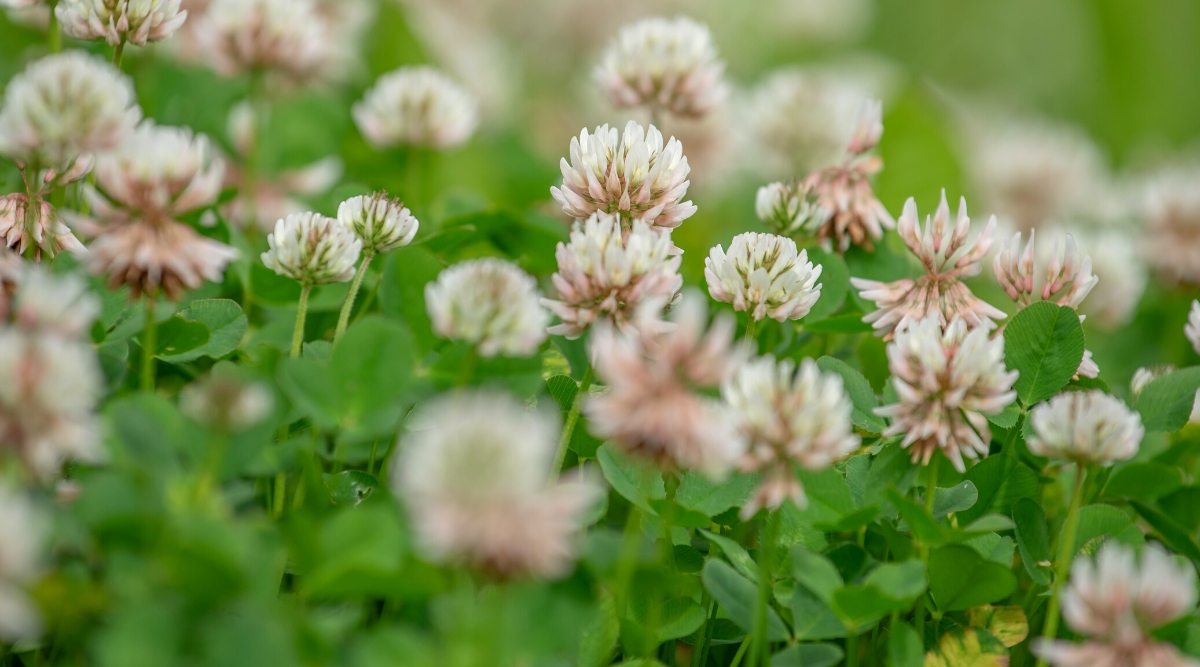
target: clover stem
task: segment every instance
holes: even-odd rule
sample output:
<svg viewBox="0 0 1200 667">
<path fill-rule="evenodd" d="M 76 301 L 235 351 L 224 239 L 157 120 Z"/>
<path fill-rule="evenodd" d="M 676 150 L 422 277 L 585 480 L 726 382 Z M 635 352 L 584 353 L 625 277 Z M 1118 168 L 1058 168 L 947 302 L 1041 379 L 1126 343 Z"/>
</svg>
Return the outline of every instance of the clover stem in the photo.
<svg viewBox="0 0 1200 667">
<path fill-rule="evenodd" d="M 754 620 L 754 638 L 755 646 L 748 663 L 752 667 L 759 665 L 766 667 L 770 664 L 768 633 L 768 614 L 771 591 L 771 572 L 774 559 L 774 544 L 778 532 L 781 512 L 777 510 L 771 510 L 764 516 L 761 526 L 759 549 L 759 588 Z"/>
<path fill-rule="evenodd" d="M 122 66 L 123 56 L 125 46 L 125 42 L 123 39 L 115 46 L 112 63 L 117 69 L 121 69 Z"/>
<path fill-rule="evenodd" d="M 148 292 L 145 297 L 145 325 L 142 340 L 143 355 L 140 382 L 140 388 L 144 393 L 154 393 L 156 380 L 156 370 L 155 357 L 157 326 L 155 314 L 156 298 L 154 292 Z"/>
<path fill-rule="evenodd" d="M 309 296 L 312 288 L 312 284 L 304 283 L 303 282 L 298 307 L 297 317 L 294 329 L 290 353 L 291 358 L 298 358 L 301 353 L 303 343 Z"/>
<path fill-rule="evenodd" d="M 928 480 L 925 493 L 925 509 L 932 516 L 934 509 L 939 465 L 942 457 L 936 451 L 927 468 Z M 917 602 L 914 624 L 921 638 L 923 645 L 925 640 L 925 619 L 928 595 L 923 593 Z M 919 555 L 922 563 L 927 565 L 929 557 L 929 546 L 923 543 L 919 546 Z"/>
<path fill-rule="evenodd" d="M 354 277 L 342 308 L 337 325 L 333 341 L 335 345 L 346 331 L 356 298 L 368 269 L 375 256 L 374 252 L 367 251 L 363 256 L 359 267 Z"/>
<path fill-rule="evenodd" d="M 588 363 L 578 389 L 566 418 L 558 447 L 556 451 L 552 472 L 552 477 L 556 477 L 561 471 L 565 461 L 566 454 L 581 414 L 582 404 L 594 379 L 594 371 L 590 363 Z"/>
<path fill-rule="evenodd" d="M 1058 555 L 1052 593 L 1047 610 L 1045 624 L 1042 636 L 1049 640 L 1055 639 L 1058 633 L 1060 617 L 1060 601 L 1061 591 L 1068 576 L 1078 531 L 1080 508 L 1082 502 L 1083 488 L 1087 473 L 1085 466 L 1081 463 L 1076 463 L 1077 474 L 1074 485 L 1074 491 L 1069 506 L 1059 544 Z M 1047 664 L 1044 659 L 1038 659 L 1037 666 L 1043 667 Z"/>
<path fill-rule="evenodd" d="M 48 30 L 49 46 L 51 53 L 60 53 L 62 50 L 62 37 L 59 22 L 56 14 L 56 10 L 59 0 L 50 0 L 49 5 L 50 14 Z"/>
</svg>

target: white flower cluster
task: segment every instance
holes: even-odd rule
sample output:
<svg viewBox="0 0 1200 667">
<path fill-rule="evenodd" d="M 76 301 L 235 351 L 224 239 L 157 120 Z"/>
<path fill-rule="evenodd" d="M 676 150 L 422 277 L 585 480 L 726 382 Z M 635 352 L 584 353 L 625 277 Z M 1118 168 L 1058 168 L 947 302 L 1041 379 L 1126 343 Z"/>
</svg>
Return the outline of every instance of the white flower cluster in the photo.
<svg viewBox="0 0 1200 667">
<path fill-rule="evenodd" d="M 172 36 L 186 21 L 189 12 L 180 8 L 180 0 L 63 0 L 57 7 L 55 11 L 65 33 L 75 38 L 89 40 L 105 40 L 108 44 L 116 46 L 127 42 L 143 47 L 148 42 L 162 41 Z"/>
<path fill-rule="evenodd" d="M 341 224 L 351 229 L 362 242 L 362 249 L 364 253 L 372 255 L 385 253 L 397 248 L 409 245 L 417 234 L 419 227 L 418 221 L 401 201 L 388 198 L 386 191 L 366 196 L 357 196 L 345 201 L 339 206 L 338 219 Z"/>
<path fill-rule="evenodd" d="M 481 356 L 492 357 L 498 354 L 520 357 L 531 356 L 546 338 L 548 315 L 539 302 L 536 280 L 517 266 L 499 259 L 486 258 L 458 263 L 442 271 L 436 281 L 427 284 L 425 288 L 426 306 L 435 331 L 441 336 L 473 345 Z"/>
<path fill-rule="evenodd" d="M 438 70 L 427 66 L 408 66 L 382 76 L 353 109 L 353 117 L 363 135 L 377 148 L 411 146 L 444 149 L 455 147 L 467 141 L 479 125 L 478 103 L 470 93 Z"/>
<path fill-rule="evenodd" d="M 43 622 L 36 603 L 26 592 L 26 587 L 32 584 L 40 571 L 45 538 L 47 517 L 36 508 L 31 500 L 5 483 L 0 483 L 0 529 L 6 537 L 0 541 L 0 641 L 11 643 L 21 639 L 34 640 L 42 633 Z"/>
<path fill-rule="evenodd" d="M 747 232 L 734 237 L 727 254 L 720 244 L 712 249 L 705 263 L 705 274 L 710 294 L 715 300 L 732 304 L 735 310 L 749 312 L 752 320 L 760 320 L 770 317 L 780 322 L 801 319 L 809 313 L 820 297 L 822 287 L 817 283 L 823 268 L 808 261 L 807 251 L 798 250 L 794 240 L 776 235 Z"/>
<path fill-rule="evenodd" d="M 269 249 L 261 255 L 263 263 L 278 274 L 309 286 L 348 281 L 353 277 L 363 244 L 351 227 L 342 224 L 338 220 L 310 212 L 291 215 L 277 222 L 274 232 L 268 236 Z"/>
<path fill-rule="evenodd" d="M 1137 453 L 1144 431 L 1139 414 L 1131 410 L 1119 399 L 1098 390 L 1084 392 L 1066 392 L 1036 406 L 1031 412 L 1030 421 L 1034 434 L 1027 443 L 1031 453 L 1053 459 L 1107 465 L 1130 459 Z"/>
<path fill-rule="evenodd" d="M 319 79 L 330 62 L 334 46 L 327 28 L 313 0 L 213 0 L 195 25 L 195 37 L 201 52 L 218 73 L 229 76 L 259 71 L 273 73 L 292 83 L 306 83 Z"/>
</svg>

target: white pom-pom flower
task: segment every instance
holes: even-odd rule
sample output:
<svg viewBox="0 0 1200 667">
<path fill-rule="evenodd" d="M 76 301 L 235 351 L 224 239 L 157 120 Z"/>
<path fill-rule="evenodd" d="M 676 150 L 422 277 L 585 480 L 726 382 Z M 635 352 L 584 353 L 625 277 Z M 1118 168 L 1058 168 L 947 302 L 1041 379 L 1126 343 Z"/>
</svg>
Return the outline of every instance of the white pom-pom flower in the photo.
<svg viewBox="0 0 1200 667">
<path fill-rule="evenodd" d="M 180 0 L 64 0 L 57 5 L 56 14 L 66 34 L 77 39 L 92 40 L 104 40 L 109 44 L 115 46 L 128 42 L 143 47 L 149 42 L 162 41 L 172 36 L 186 21 L 189 12 L 180 8 Z"/>
<path fill-rule="evenodd" d="M 261 255 L 263 263 L 278 274 L 309 286 L 348 281 L 354 276 L 356 265 L 362 250 L 362 242 L 351 229 L 335 219 L 311 212 L 291 215 L 277 222 L 274 232 L 268 236 L 269 250 Z"/>
<path fill-rule="evenodd" d="M 269 386 L 263 383 L 246 380 L 234 365 L 226 363 L 216 365 L 211 372 L 193 383 L 186 385 L 180 393 L 179 402 L 181 411 L 198 422 L 221 431 L 234 432 L 242 431 L 259 423 L 270 414 L 274 406 L 274 396 Z"/>
<path fill-rule="evenodd" d="M 1086 249 L 1092 261 L 1092 271 L 1100 280 L 1091 291 L 1090 298 L 1082 302 L 1079 307 L 1081 313 L 1091 318 L 1092 322 L 1107 330 L 1112 330 L 1128 324 L 1133 317 L 1148 282 L 1148 269 L 1138 254 L 1136 244 L 1130 242 L 1130 235 L 1134 230 L 1115 228 L 1099 230 L 1075 229 L 1074 234 L 1081 247 Z"/>
<path fill-rule="evenodd" d="M 774 182 L 759 188 L 756 194 L 755 210 L 758 217 L 771 233 L 789 236 L 800 230 L 813 215 L 813 207 L 797 183 Z"/>
<path fill-rule="evenodd" d="M 718 301 L 732 304 L 735 310 L 749 312 L 751 319 L 760 320 L 770 317 L 780 322 L 804 318 L 820 298 L 821 286 L 817 283 L 823 268 L 808 261 L 807 251 L 799 250 L 793 240 L 777 235 L 748 232 L 735 236 L 727 253 L 720 244 L 712 249 L 705 263 L 705 275 L 710 295 Z"/>
<path fill-rule="evenodd" d="M 473 95 L 440 71 L 428 66 L 407 66 L 382 76 L 353 108 L 353 117 L 363 135 L 377 148 L 412 146 L 446 149 L 465 143 L 475 131 L 479 123 L 478 103 Z"/>
<path fill-rule="evenodd" d="M 17 325 L 25 330 L 46 332 L 65 337 L 78 338 L 90 335 L 90 329 L 102 310 L 99 299 L 88 291 L 87 283 L 79 276 L 72 274 L 56 275 L 34 267 L 24 275 L 16 295 L 12 318 Z"/>
<path fill-rule="evenodd" d="M 1036 455 L 1053 459 L 1097 464 L 1106 466 L 1132 458 L 1137 453 L 1144 431 L 1139 414 L 1131 410 L 1119 399 L 1098 390 L 1084 392 L 1066 392 L 1036 406 L 1031 412 L 1030 421 L 1034 433 L 1027 443 L 1030 451 Z"/>
<path fill-rule="evenodd" d="M 288 81 L 299 84 L 319 79 L 331 64 L 334 54 L 331 33 L 312 0 L 213 0 L 196 23 L 195 35 L 203 53 L 212 67 L 221 75 L 230 76 L 254 72 L 266 72 L 279 75 Z"/>
<path fill-rule="evenodd" d="M 436 280 L 425 286 L 426 305 L 435 330 L 440 336 L 473 344 L 480 356 L 491 357 L 498 355 L 521 357 L 532 355 L 547 337 L 548 313 L 540 306 L 536 280 L 512 263 L 493 258 L 483 258 L 459 263 L 442 271 Z"/>
<path fill-rule="evenodd" d="M 363 244 L 363 252 L 372 255 L 384 253 L 410 244 L 418 231 L 419 223 L 408 208 L 398 199 L 390 199 L 385 191 L 371 195 L 354 197 L 340 204 L 338 212 L 338 220 L 353 231 Z"/>
</svg>

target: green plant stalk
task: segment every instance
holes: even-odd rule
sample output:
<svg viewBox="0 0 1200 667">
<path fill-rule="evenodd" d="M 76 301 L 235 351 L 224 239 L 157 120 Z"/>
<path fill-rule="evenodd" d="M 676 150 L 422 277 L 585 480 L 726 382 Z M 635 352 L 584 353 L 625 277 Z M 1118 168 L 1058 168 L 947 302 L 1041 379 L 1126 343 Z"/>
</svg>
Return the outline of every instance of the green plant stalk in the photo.
<svg viewBox="0 0 1200 667">
<path fill-rule="evenodd" d="M 752 640 L 752 635 L 747 635 L 740 646 L 733 659 L 729 667 L 738 667 L 740 664 L 742 659 L 746 652 L 749 645 Z"/>
<path fill-rule="evenodd" d="M 1045 624 L 1042 636 L 1051 641 L 1057 637 L 1060 619 L 1060 603 L 1061 591 L 1068 576 L 1078 531 L 1079 517 L 1084 485 L 1087 474 L 1086 467 L 1081 463 L 1076 463 L 1077 473 L 1073 492 L 1063 530 L 1060 536 L 1058 559 L 1052 593 L 1047 610 Z M 1044 667 L 1047 663 L 1040 658 L 1037 663 L 1038 667 Z"/>
<path fill-rule="evenodd" d="M 48 30 L 49 47 L 52 53 L 60 53 L 62 50 L 62 36 L 60 26 L 56 14 L 56 10 L 59 0 L 50 0 L 49 5 L 50 14 Z"/>
<path fill-rule="evenodd" d="M 567 451 L 580 417 L 582 408 L 582 404 L 594 379 L 594 370 L 589 362 L 585 372 L 566 418 L 558 447 L 555 456 L 551 474 L 552 478 L 557 477 L 561 471 L 564 464 Z"/>
<path fill-rule="evenodd" d="M 155 392 L 156 376 L 156 363 L 154 351 L 156 347 L 156 334 L 157 324 L 155 315 L 156 305 L 156 299 L 154 294 L 148 293 L 145 298 L 145 309 L 146 321 L 142 341 L 143 350 L 140 383 L 141 392 L 150 393 Z"/>
<path fill-rule="evenodd" d="M 281 471 L 276 474 L 274 482 L 273 505 L 272 515 L 276 518 L 280 518 L 282 516 L 286 502 L 286 473 Z"/>
<path fill-rule="evenodd" d="M 635 506 L 631 506 L 626 521 L 623 533 L 621 549 L 615 571 L 614 594 L 616 606 L 619 613 L 624 614 L 629 596 L 629 589 L 632 579 L 633 572 L 637 563 L 639 552 L 641 528 L 641 511 Z"/>
<path fill-rule="evenodd" d="M 472 346 L 468 350 L 466 355 L 462 361 L 459 368 L 459 375 L 456 382 L 456 386 L 460 388 L 468 386 L 473 378 L 475 370 L 478 364 L 479 356 L 477 349 Z"/>
<path fill-rule="evenodd" d="M 702 594 L 701 606 L 705 611 L 705 619 L 697 633 L 699 643 L 693 647 L 692 658 L 689 667 L 703 667 L 706 662 L 706 656 L 711 640 L 714 625 L 716 618 L 716 608 L 715 601 L 705 588 Z"/>
<path fill-rule="evenodd" d="M 354 277 L 340 313 L 333 341 L 336 345 L 348 327 L 350 317 L 356 298 L 368 269 L 376 253 L 371 251 L 364 253 L 359 267 Z"/>
<path fill-rule="evenodd" d="M 846 648 L 845 667 L 858 667 L 859 657 L 859 635 L 851 630 L 847 635 L 845 644 Z"/>
<path fill-rule="evenodd" d="M 123 55 L 126 42 L 122 39 L 119 44 L 115 46 L 112 63 L 117 69 L 121 69 L 123 60 Z"/>
<path fill-rule="evenodd" d="M 301 353 L 303 343 L 309 296 L 313 285 L 305 283 L 302 287 L 298 308 L 297 317 L 294 329 L 290 353 L 291 358 L 298 358 Z"/>
<path fill-rule="evenodd" d="M 926 510 L 932 516 L 935 503 L 938 473 L 942 456 L 936 452 L 927 469 L 929 479 L 926 490 L 925 505 Z M 914 625 L 924 645 L 925 639 L 925 619 L 928 594 L 924 593 L 918 600 L 914 620 Z M 919 555 L 922 563 L 927 565 L 929 557 L 929 546 L 922 543 L 919 549 Z"/>
<path fill-rule="evenodd" d="M 757 321 L 753 316 L 749 317 L 744 337 L 744 347 L 747 352 L 753 353 L 757 353 L 757 342 L 755 338 L 755 334 Z"/>
<path fill-rule="evenodd" d="M 779 528 L 780 514 L 779 510 L 768 511 L 763 520 L 759 551 L 759 593 L 755 611 L 753 636 L 756 650 L 750 655 L 748 666 L 753 667 L 757 665 L 769 666 L 769 647 L 767 621 L 771 590 L 772 568 L 774 556 L 775 541 Z"/>
<path fill-rule="evenodd" d="M 211 435 L 196 493 L 196 501 L 204 501 L 211 493 L 213 488 L 217 486 L 221 467 L 223 463 L 228 446 L 229 439 L 227 434 L 222 430 Z"/>
</svg>

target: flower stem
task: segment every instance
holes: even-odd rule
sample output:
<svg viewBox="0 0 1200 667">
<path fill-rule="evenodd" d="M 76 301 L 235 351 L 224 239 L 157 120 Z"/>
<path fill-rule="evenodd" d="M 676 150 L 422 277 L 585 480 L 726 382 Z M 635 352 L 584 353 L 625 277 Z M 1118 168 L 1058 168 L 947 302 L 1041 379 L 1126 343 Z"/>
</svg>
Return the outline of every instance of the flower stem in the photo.
<svg viewBox="0 0 1200 667">
<path fill-rule="evenodd" d="M 590 363 L 586 367 L 584 375 L 580 383 L 579 388 L 566 418 L 552 469 L 552 477 L 556 477 L 561 472 L 569 445 L 580 416 L 583 402 L 592 384 L 594 377 L 594 371 Z"/>
<path fill-rule="evenodd" d="M 859 643 L 858 645 L 859 636 L 856 632 L 850 631 L 847 635 L 845 646 L 846 655 L 845 660 L 845 667 L 858 667 L 859 657 Z"/>
<path fill-rule="evenodd" d="M 1074 554 L 1079 522 L 1080 507 L 1082 503 L 1083 488 L 1087 473 L 1085 466 L 1080 462 L 1076 467 L 1077 473 L 1073 492 L 1059 545 L 1055 576 L 1052 595 L 1048 606 L 1044 629 L 1042 635 L 1045 639 L 1052 640 L 1057 637 L 1060 618 L 1060 594 L 1068 576 L 1072 558 Z M 1046 662 L 1040 658 L 1036 664 L 1040 667 L 1045 667 Z"/>
<path fill-rule="evenodd" d="M 345 332 L 357 296 L 368 268 L 374 257 L 374 252 L 366 252 L 363 256 L 359 267 L 355 275 L 341 311 L 335 333 L 333 341 L 336 344 Z"/>
<path fill-rule="evenodd" d="M 772 569 L 776 536 L 778 532 L 781 512 L 777 509 L 768 512 L 763 518 L 760 530 L 759 553 L 759 593 L 755 611 L 753 636 L 755 645 L 754 650 L 750 655 L 748 666 L 753 667 L 760 665 L 767 667 L 770 663 L 768 632 L 768 613 L 771 591 Z"/>
<path fill-rule="evenodd" d="M 746 352 L 757 353 L 757 341 L 755 337 L 755 333 L 757 320 L 752 315 L 748 320 L 748 321 L 744 337 L 744 344 Z"/>
<path fill-rule="evenodd" d="M 115 46 L 112 63 L 117 69 L 121 69 L 122 65 L 125 42 L 123 39 L 119 44 Z"/>
<path fill-rule="evenodd" d="M 59 0 L 50 0 L 49 4 L 50 16 L 48 29 L 49 47 L 52 53 L 60 53 L 62 50 L 62 37 L 59 22 L 56 14 L 56 10 Z"/>
<path fill-rule="evenodd" d="M 143 392 L 150 393 L 154 392 L 156 380 L 156 362 L 155 357 L 157 324 L 155 315 L 156 297 L 154 293 L 147 293 L 145 304 L 145 325 L 142 340 L 143 355 L 140 382 L 140 387 Z"/>
<path fill-rule="evenodd" d="M 298 307 L 297 317 L 294 330 L 290 353 L 291 358 L 298 358 L 301 353 L 304 336 L 305 325 L 307 313 L 309 296 L 312 288 L 312 284 L 303 284 Z"/>
<path fill-rule="evenodd" d="M 925 494 L 925 509 L 932 516 L 934 509 L 937 485 L 938 471 L 942 457 L 939 453 L 935 453 L 927 469 L 928 479 Z M 924 645 L 925 639 L 925 620 L 928 595 L 923 593 L 918 600 L 914 620 L 914 625 Z M 929 545 L 922 543 L 919 549 L 919 556 L 922 563 L 927 565 L 929 557 Z"/>
<path fill-rule="evenodd" d="M 705 620 L 697 634 L 701 642 L 694 647 L 690 667 L 703 667 L 706 663 L 706 658 L 711 641 L 715 622 L 717 609 L 715 601 L 705 589 L 702 596 L 702 607 L 706 613 Z"/>
</svg>

